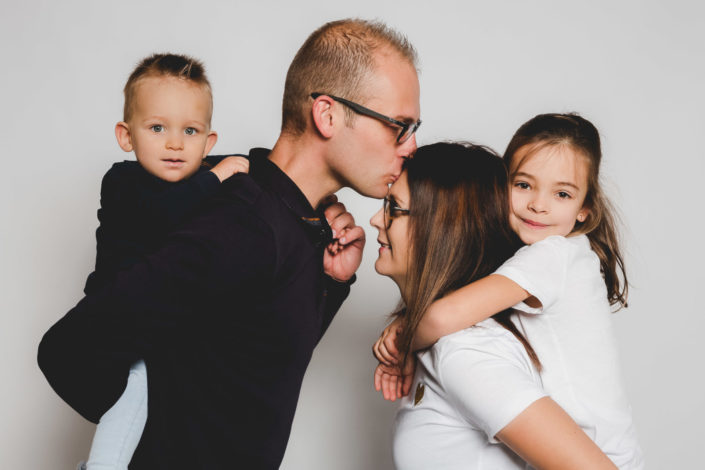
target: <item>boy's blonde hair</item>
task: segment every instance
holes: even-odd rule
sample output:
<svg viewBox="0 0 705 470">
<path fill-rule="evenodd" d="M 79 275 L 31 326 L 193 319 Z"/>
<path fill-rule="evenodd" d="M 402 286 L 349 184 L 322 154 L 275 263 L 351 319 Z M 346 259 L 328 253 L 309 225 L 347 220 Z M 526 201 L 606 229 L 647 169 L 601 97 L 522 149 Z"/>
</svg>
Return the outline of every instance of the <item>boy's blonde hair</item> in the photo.
<svg viewBox="0 0 705 470">
<path fill-rule="evenodd" d="M 183 54 L 160 53 L 162 54 L 154 54 L 144 59 L 138 64 L 129 77 L 124 88 L 124 108 L 123 121 L 128 122 L 133 112 L 137 85 L 140 79 L 147 77 L 169 76 L 189 81 L 201 86 L 207 91 L 210 98 L 210 106 L 212 110 L 212 96 L 211 87 L 202 63 L 196 59 Z"/>
</svg>

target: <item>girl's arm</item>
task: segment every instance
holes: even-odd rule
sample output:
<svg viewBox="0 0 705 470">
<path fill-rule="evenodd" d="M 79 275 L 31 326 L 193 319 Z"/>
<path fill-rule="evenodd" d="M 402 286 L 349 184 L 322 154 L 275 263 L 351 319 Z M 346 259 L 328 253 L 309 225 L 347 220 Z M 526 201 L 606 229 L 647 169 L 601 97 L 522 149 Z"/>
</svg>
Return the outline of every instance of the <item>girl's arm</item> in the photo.
<svg viewBox="0 0 705 470">
<path fill-rule="evenodd" d="M 421 319 L 412 342 L 412 350 L 424 349 L 430 347 L 441 337 L 469 327 L 489 318 L 493 315 L 528 299 L 532 295 L 509 278 L 498 274 L 493 274 L 465 286 L 432 303 Z"/>
<path fill-rule="evenodd" d="M 548 397 L 543 397 L 534 402 L 494 436 L 504 443 L 533 467 L 540 469 L 617 469 L 615 465 L 558 404 Z"/>
</svg>

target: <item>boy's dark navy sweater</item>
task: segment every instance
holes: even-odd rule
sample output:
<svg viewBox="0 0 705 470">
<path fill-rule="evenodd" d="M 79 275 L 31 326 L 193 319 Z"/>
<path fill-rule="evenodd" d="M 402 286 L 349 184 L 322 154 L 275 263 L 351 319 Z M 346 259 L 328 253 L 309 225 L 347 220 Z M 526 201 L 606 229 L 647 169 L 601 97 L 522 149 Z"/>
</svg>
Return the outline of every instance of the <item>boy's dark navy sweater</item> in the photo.
<svg viewBox="0 0 705 470">
<path fill-rule="evenodd" d="M 101 207 L 98 211 L 99 226 L 96 232 L 97 250 L 95 271 L 89 275 L 84 289 L 85 295 L 94 292 L 118 271 L 132 265 L 143 256 L 156 250 L 167 234 L 190 215 L 194 214 L 202 204 L 215 194 L 220 186 L 219 178 L 209 170 L 222 160 L 224 156 L 209 156 L 194 175 L 188 179 L 173 183 L 162 180 L 149 173 L 136 161 L 116 162 L 104 176 L 101 187 Z"/>
<path fill-rule="evenodd" d="M 46 333 L 39 347 L 39 365 L 54 390 L 79 413 L 95 423 L 123 392 L 130 365 L 144 357 L 148 372 L 148 422 L 129 469 L 277 469 L 283 458 L 303 377 L 313 350 L 349 291 L 349 283 L 338 283 L 322 272 L 323 249 L 330 240 L 330 230 L 295 184 L 267 158 L 268 150 L 254 149 L 250 154 L 250 174 L 238 174 L 222 183 L 216 195 L 166 237 L 160 248 L 114 276 L 84 298 Z"/>
</svg>

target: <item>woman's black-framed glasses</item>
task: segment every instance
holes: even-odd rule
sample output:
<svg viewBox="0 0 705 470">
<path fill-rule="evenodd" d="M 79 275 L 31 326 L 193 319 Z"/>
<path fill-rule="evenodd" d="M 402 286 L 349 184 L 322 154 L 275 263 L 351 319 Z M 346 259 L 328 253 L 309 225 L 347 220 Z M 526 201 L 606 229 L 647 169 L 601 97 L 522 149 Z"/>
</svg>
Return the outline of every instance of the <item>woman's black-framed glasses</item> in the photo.
<svg viewBox="0 0 705 470">
<path fill-rule="evenodd" d="M 396 126 L 400 128 L 400 131 L 395 142 L 401 144 L 405 142 L 417 131 L 421 124 L 421 120 L 411 123 L 406 123 L 384 115 L 351 101 L 333 95 L 315 92 L 310 95 L 313 99 L 315 99 L 323 95 L 328 96 L 332 99 L 348 107 L 358 114 L 365 115 Z"/>
<path fill-rule="evenodd" d="M 389 229 L 391 226 L 394 219 L 403 216 L 409 216 L 410 210 L 399 207 L 396 201 L 392 195 L 388 195 L 384 198 L 383 207 L 383 212 L 385 229 Z"/>
</svg>

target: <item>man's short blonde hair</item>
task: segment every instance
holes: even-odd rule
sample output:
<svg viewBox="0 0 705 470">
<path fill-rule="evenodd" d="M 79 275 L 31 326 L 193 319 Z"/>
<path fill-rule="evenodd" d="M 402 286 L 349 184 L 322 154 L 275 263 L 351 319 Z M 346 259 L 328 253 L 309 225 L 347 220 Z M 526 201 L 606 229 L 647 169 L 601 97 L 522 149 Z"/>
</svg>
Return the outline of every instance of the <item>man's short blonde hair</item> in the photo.
<svg viewBox="0 0 705 470">
<path fill-rule="evenodd" d="M 297 53 L 289 68 L 286 78 L 282 110 L 282 131 L 298 136 L 305 131 L 311 93 L 318 92 L 342 97 L 355 102 L 364 99 L 364 84 L 375 69 L 375 53 L 385 48 L 397 53 L 416 68 L 417 64 L 417 53 L 406 37 L 381 22 L 356 19 L 345 19 L 325 24 L 310 35 Z M 353 112 L 346 108 L 346 121 L 351 122 L 354 116 Z"/>
</svg>

